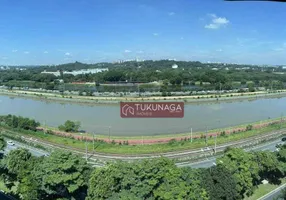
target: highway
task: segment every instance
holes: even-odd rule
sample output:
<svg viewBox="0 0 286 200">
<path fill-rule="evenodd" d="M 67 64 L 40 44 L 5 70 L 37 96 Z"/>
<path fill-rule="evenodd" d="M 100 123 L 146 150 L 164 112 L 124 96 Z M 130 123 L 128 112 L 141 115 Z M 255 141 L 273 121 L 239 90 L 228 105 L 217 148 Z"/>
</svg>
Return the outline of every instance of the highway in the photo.
<svg viewBox="0 0 286 200">
<path fill-rule="evenodd" d="M 191 163 L 177 163 L 177 166 L 180 167 L 184 167 L 201 168 L 207 168 L 212 166 L 215 164 L 216 160 L 219 156 L 217 157 L 212 157 L 208 158 L 205 160 L 197 162 Z M 246 149 L 246 151 L 264 151 L 268 150 L 271 151 L 275 151 L 276 149 L 276 145 L 279 144 L 283 144 L 286 142 L 282 142 L 280 137 L 279 139 L 269 142 L 256 146 L 255 147 Z"/>
<path fill-rule="evenodd" d="M 48 155 L 46 154 L 50 154 L 49 153 L 42 150 L 30 147 L 27 145 L 25 145 L 14 141 L 12 142 L 16 145 L 9 145 L 8 143 L 4 151 L 5 156 L 9 151 L 14 150 L 18 148 L 23 148 L 28 149 L 31 153 L 33 155 L 38 157 Z"/>
<path fill-rule="evenodd" d="M 197 162 L 191 162 L 177 163 L 176 165 L 179 167 L 183 167 L 202 168 L 207 168 L 213 166 L 216 162 L 216 160 L 219 156 L 215 157 L 207 157 L 205 160 Z M 33 155 L 38 157 L 47 155 L 49 153 L 42 150 L 36 149 L 20 143 L 13 141 L 15 144 L 14 146 L 8 145 L 7 146 L 4 152 L 4 154 L 6 154 L 10 151 L 14 149 L 21 148 L 25 148 L 29 150 L 32 154 Z M 286 143 L 281 141 L 281 138 L 279 138 L 279 139 L 256 146 L 255 147 L 246 149 L 246 151 L 263 151 L 267 150 L 274 151 L 276 150 L 276 145 Z"/>
</svg>

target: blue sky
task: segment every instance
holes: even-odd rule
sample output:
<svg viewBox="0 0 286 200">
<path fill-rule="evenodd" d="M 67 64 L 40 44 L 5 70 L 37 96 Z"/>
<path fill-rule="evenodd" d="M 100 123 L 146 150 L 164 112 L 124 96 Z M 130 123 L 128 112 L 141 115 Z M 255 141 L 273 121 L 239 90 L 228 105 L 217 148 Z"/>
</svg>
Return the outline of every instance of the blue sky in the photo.
<svg viewBox="0 0 286 200">
<path fill-rule="evenodd" d="M 0 8 L 0 64 L 10 64 L 14 65 L 25 64 L 55 64 L 78 61 L 89 63 L 111 61 L 122 59 L 167 59 L 208 61 L 259 64 L 286 64 L 286 3 L 262 2 L 225 2 L 221 0 L 97 0 L 49 0 L 45 1 L 39 0 L 2 0 Z"/>
</svg>

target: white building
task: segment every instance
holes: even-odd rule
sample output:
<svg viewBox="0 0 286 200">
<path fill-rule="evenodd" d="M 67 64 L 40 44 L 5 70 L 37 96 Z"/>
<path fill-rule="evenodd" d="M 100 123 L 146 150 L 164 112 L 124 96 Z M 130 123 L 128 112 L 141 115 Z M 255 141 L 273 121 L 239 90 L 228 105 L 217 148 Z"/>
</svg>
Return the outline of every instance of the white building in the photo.
<svg viewBox="0 0 286 200">
<path fill-rule="evenodd" d="M 173 69 L 177 69 L 178 67 L 178 65 L 177 64 L 173 64 L 172 67 Z"/>
<path fill-rule="evenodd" d="M 93 74 L 102 72 L 110 70 L 107 68 L 97 68 L 95 69 L 84 69 L 72 71 L 71 72 L 67 71 L 63 71 L 63 74 L 71 74 L 75 76 L 77 75 L 84 74 Z M 40 73 L 47 74 L 52 74 L 56 76 L 60 76 L 60 71 L 52 72 L 47 72 L 46 70 Z"/>
</svg>

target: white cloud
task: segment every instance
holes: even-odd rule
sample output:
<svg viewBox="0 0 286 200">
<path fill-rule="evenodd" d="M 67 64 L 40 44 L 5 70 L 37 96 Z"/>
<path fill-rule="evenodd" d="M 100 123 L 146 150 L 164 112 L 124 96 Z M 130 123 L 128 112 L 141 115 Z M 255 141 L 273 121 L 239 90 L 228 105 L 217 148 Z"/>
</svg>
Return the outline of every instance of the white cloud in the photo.
<svg viewBox="0 0 286 200">
<path fill-rule="evenodd" d="M 123 52 L 127 53 L 131 53 L 133 51 L 130 50 L 126 50 Z"/>
<path fill-rule="evenodd" d="M 156 33 L 153 33 L 154 36 L 158 36 L 160 34 Z"/>
<path fill-rule="evenodd" d="M 12 50 L 13 54 L 14 53 L 18 52 L 18 50 Z"/>
<path fill-rule="evenodd" d="M 224 50 L 220 49 L 215 50 L 218 52 L 222 52 Z"/>
<path fill-rule="evenodd" d="M 215 24 L 209 24 L 204 26 L 206 27 L 204 28 L 211 29 L 218 29 L 219 27 L 219 25 Z"/>
<path fill-rule="evenodd" d="M 176 14 L 173 12 L 168 13 L 169 16 L 172 16 Z"/>
<path fill-rule="evenodd" d="M 45 51 L 42 53 L 47 54 L 48 54 L 48 51 Z"/>
<path fill-rule="evenodd" d="M 145 52 L 141 50 L 136 52 L 139 54 L 141 54 Z"/>
<path fill-rule="evenodd" d="M 25 51 L 24 54 L 30 54 L 30 52 L 29 51 Z"/>
<path fill-rule="evenodd" d="M 227 25 L 228 23 L 229 25 L 229 20 L 224 17 L 218 17 L 214 14 L 208 14 L 212 19 L 211 23 L 206 25 L 205 24 L 205 28 L 210 29 L 218 29 Z"/>
<path fill-rule="evenodd" d="M 71 56 L 71 53 L 67 52 L 66 51 L 65 56 Z"/>
<path fill-rule="evenodd" d="M 226 24 L 230 23 L 229 22 L 229 20 L 227 20 L 227 19 L 223 17 L 222 19 L 222 17 L 218 17 L 218 18 L 213 19 L 213 23 L 216 24 L 223 24 L 221 25 Z"/>
</svg>

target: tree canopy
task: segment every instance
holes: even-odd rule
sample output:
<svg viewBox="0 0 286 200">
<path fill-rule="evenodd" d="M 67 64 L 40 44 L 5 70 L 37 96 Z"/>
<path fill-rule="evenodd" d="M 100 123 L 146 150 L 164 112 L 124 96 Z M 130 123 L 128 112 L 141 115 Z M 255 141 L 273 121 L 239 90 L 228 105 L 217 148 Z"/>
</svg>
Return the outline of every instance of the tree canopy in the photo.
<svg viewBox="0 0 286 200">
<path fill-rule="evenodd" d="M 264 179 L 270 180 L 273 184 L 278 184 L 280 179 L 285 177 L 285 155 L 286 145 L 282 145 L 279 152 L 247 152 L 241 149 L 235 148 L 229 148 L 222 157 L 217 158 L 216 165 L 209 168 L 201 169 L 195 169 L 187 167 L 176 167 L 174 161 L 166 158 L 146 159 L 139 161 L 126 162 L 122 161 L 112 162 L 107 163 L 105 167 L 94 168 L 86 162 L 86 160 L 77 155 L 64 151 L 53 151 L 49 157 L 35 157 L 27 149 L 17 149 L 11 151 L 0 160 L 0 175 L 6 187 L 10 189 L 10 193 L 18 199 L 27 200 L 42 200 L 46 199 L 57 200 L 61 199 L 78 200 L 108 199 L 113 200 L 121 199 L 132 200 L 146 199 L 151 200 L 171 200 L 175 199 L 196 200 L 230 200 L 234 199 L 239 200 L 252 194 L 256 187 Z"/>
<path fill-rule="evenodd" d="M 183 171 L 175 166 L 173 162 L 169 160 L 161 158 L 161 159 L 151 161 L 147 160 L 142 161 L 130 164 L 122 162 L 108 165 L 108 167 L 96 170 L 92 173 L 89 185 L 89 190 L 87 200 L 98 199 L 114 199 L 118 198 L 131 199 L 181 199 L 207 199 L 207 194 L 203 189 L 199 188 L 198 183 L 189 181 L 190 182 L 184 181 L 192 178 L 192 177 L 182 173 Z M 103 180 L 102 177 L 106 177 Z M 198 190 L 194 190 L 196 187 Z"/>
<path fill-rule="evenodd" d="M 79 121 L 74 122 L 70 120 L 67 120 L 64 125 L 60 125 L 58 128 L 60 129 L 58 130 L 69 132 L 78 132 L 80 127 L 81 126 Z"/>
<path fill-rule="evenodd" d="M 6 142 L 2 136 L 0 136 L 0 151 L 3 151 L 5 148 L 7 144 L 6 143 Z"/>
</svg>

